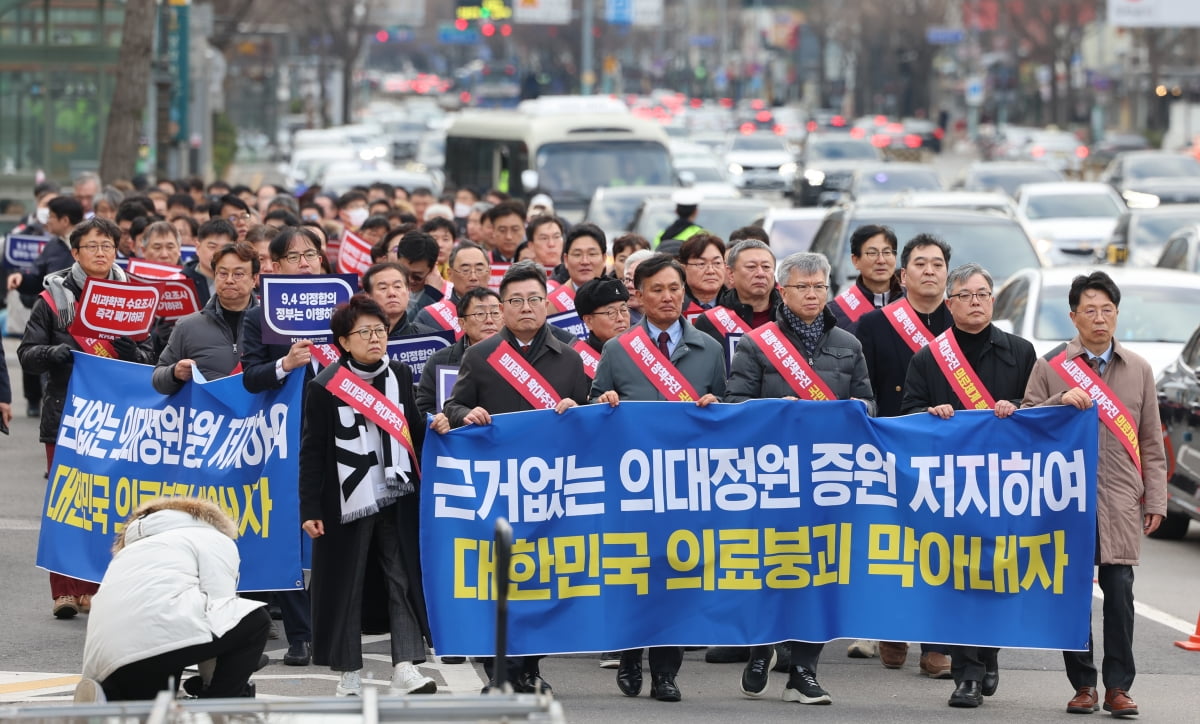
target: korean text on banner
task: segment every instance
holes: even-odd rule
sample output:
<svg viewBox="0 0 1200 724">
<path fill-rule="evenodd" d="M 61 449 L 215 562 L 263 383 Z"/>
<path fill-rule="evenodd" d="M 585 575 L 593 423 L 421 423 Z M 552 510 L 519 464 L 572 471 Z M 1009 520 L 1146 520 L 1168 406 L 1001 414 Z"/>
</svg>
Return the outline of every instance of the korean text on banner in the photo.
<svg viewBox="0 0 1200 724">
<path fill-rule="evenodd" d="M 309 339 L 316 343 L 329 343 L 333 341 L 329 325 L 334 309 L 337 305 L 348 301 L 358 288 L 358 278 L 352 274 L 322 275 L 288 275 L 268 274 L 261 277 L 264 324 L 262 330 L 263 343 L 289 345 L 299 339 Z"/>
</svg>

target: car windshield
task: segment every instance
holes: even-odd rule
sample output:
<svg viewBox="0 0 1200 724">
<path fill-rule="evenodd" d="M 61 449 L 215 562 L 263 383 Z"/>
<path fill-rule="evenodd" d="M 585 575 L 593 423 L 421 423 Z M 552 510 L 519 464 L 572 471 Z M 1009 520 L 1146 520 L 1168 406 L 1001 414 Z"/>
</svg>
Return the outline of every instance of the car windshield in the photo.
<svg viewBox="0 0 1200 724">
<path fill-rule="evenodd" d="M 1135 220 L 1131 237 L 1131 246 L 1149 250 L 1161 248 L 1175 231 L 1187 225 L 1200 222 L 1200 212 L 1190 214 L 1171 215 L 1145 214 Z"/>
<path fill-rule="evenodd" d="M 734 152 L 742 152 L 747 151 L 756 152 L 767 151 L 788 153 L 786 143 L 782 138 L 772 135 L 740 135 L 733 138 L 729 149 Z"/>
<path fill-rule="evenodd" d="M 1163 154 L 1135 159 L 1130 159 L 1127 163 L 1126 176 L 1131 179 L 1142 179 L 1156 177 L 1200 177 L 1200 163 L 1193 159 L 1169 154 Z"/>
<path fill-rule="evenodd" d="M 778 219 L 773 221 L 770 230 L 771 246 L 776 256 L 781 259 L 793 253 L 809 251 L 814 237 L 823 220 L 822 218 L 801 218 L 799 219 Z"/>
<path fill-rule="evenodd" d="M 922 170 L 898 170 L 880 169 L 875 171 L 862 173 L 859 178 L 859 191 L 941 190 L 942 186 L 935 172 Z"/>
<path fill-rule="evenodd" d="M 1195 320 L 1200 317 L 1200 289 L 1193 287 L 1178 287 L 1144 283 L 1137 285 L 1122 283 L 1116 336 L 1122 342 L 1158 342 L 1185 343 L 1196 327 Z M 1069 318 L 1065 304 L 1069 291 L 1066 286 L 1048 286 L 1041 292 L 1034 334 L 1037 339 L 1062 340 L 1070 339 L 1076 335 L 1076 330 Z"/>
<path fill-rule="evenodd" d="M 722 206 L 712 202 L 705 203 L 702 200 L 695 223 L 705 230 L 722 238 L 727 238 L 733 230 L 752 224 L 756 218 L 764 217 L 770 205 L 765 200 L 760 206 L 754 205 Z M 655 204 L 646 207 L 638 221 L 635 232 L 651 240 L 676 219 L 673 204 Z"/>
<path fill-rule="evenodd" d="M 1043 182 L 1055 182 L 1064 180 L 1060 173 L 1048 167 L 1041 169 L 1030 169 L 1018 171 L 998 172 L 990 172 L 982 171 L 975 174 L 968 187 L 984 190 L 999 189 L 1013 197 L 1018 189 L 1023 184 Z"/>
<path fill-rule="evenodd" d="M 1121 209 L 1117 203 L 1109 194 L 1036 194 L 1028 199 L 1025 211 L 1027 218 L 1031 220 L 1062 218 L 1109 218 L 1116 219 L 1121 214 Z"/>
<path fill-rule="evenodd" d="M 610 195 L 602 198 L 599 202 L 593 201 L 588 210 L 586 221 L 593 223 L 606 230 L 627 230 L 633 222 L 638 208 L 644 202 L 644 197 L 639 195 Z"/>
<path fill-rule="evenodd" d="M 809 144 L 807 151 L 807 158 L 808 162 L 823 160 L 878 160 L 878 151 L 868 142 L 862 142 L 851 140 L 833 141 L 816 142 Z"/>
<path fill-rule="evenodd" d="M 679 172 L 688 172 L 694 175 L 695 182 L 702 183 L 718 183 L 725 182 L 726 180 L 719 168 L 711 165 L 699 165 L 697 166 L 686 166 L 679 168 Z"/>
<path fill-rule="evenodd" d="M 558 203 L 583 203 L 590 199 L 597 187 L 615 185 L 672 185 L 674 181 L 670 157 L 666 148 L 658 143 L 647 141 L 602 141 L 547 144 L 538 150 L 536 164 L 539 175 L 539 190 L 550 195 Z"/>
<path fill-rule="evenodd" d="M 919 234 L 928 233 L 945 240 L 952 248 L 951 267 L 970 262 L 978 263 L 991 273 L 997 288 L 1014 273 L 1022 268 L 1043 266 L 1024 230 L 1018 223 L 1009 219 L 986 217 L 981 214 L 979 220 L 964 221 L 947 219 L 940 220 L 931 214 L 932 220 L 923 221 L 915 217 L 893 218 L 885 213 L 856 215 L 847 225 L 847 231 L 868 224 L 884 225 L 890 227 L 899 239 L 910 239 Z M 841 268 L 848 270 L 848 279 L 858 274 L 850 262 L 849 245 L 847 240 L 843 245 L 845 258 Z"/>
</svg>

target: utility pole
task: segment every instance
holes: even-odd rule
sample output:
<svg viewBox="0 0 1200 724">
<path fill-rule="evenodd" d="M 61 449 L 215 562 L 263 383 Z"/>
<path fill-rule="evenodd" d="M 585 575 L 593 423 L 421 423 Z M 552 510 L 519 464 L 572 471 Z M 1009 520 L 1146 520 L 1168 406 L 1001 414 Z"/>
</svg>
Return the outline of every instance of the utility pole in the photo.
<svg viewBox="0 0 1200 724">
<path fill-rule="evenodd" d="M 596 77 L 594 66 L 594 31 L 593 27 L 595 11 L 595 0 L 582 0 L 581 37 L 581 95 L 592 95 Z"/>
</svg>

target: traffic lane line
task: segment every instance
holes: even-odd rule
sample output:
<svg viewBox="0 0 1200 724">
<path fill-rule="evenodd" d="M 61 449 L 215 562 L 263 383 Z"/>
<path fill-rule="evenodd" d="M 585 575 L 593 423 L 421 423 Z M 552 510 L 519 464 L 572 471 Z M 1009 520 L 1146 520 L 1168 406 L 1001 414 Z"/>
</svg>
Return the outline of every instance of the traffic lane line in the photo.
<svg viewBox="0 0 1200 724">
<path fill-rule="evenodd" d="M 1134 605 L 1135 614 L 1178 631 L 1189 636 L 1196 632 L 1196 624 L 1182 619 L 1153 607 L 1143 602 L 1135 600 Z M 1105 597 L 1099 585 L 1100 584 L 1093 582 L 1093 597 L 1102 601 Z"/>
</svg>

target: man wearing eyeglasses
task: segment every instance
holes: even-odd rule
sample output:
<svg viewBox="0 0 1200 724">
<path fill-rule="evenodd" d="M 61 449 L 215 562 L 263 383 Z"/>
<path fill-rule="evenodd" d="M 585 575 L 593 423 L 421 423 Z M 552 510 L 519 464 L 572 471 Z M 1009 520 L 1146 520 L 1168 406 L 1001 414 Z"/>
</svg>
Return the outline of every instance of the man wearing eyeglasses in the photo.
<svg viewBox="0 0 1200 724">
<path fill-rule="evenodd" d="M 245 312 L 259 305 L 254 293 L 260 269 L 259 257 L 255 249 L 245 242 L 226 244 L 213 257 L 214 274 L 217 284 L 216 292 L 202 310 L 181 319 L 176 323 L 167 343 L 159 357 L 152 381 L 156 390 L 165 395 L 173 394 L 182 388 L 187 381 L 193 379 L 193 370 L 198 368 L 205 379 L 211 380 L 225 377 L 240 369 L 241 359 L 239 345 Z"/>
<path fill-rule="evenodd" d="M 220 198 L 220 217 L 234 225 L 237 234 L 236 240 L 243 241 L 254 217 L 247 202 L 235 194 L 228 194 Z"/>
<path fill-rule="evenodd" d="M 576 405 L 586 403 L 591 381 L 585 372 L 580 355 L 568 345 L 555 337 L 547 323 L 547 286 L 544 271 L 535 261 L 513 263 L 500 283 L 501 311 L 504 326 L 498 333 L 467 348 L 450 398 L 430 425 L 439 435 L 466 424 L 489 425 L 493 414 L 552 408 L 559 414 Z M 510 657 L 506 677 L 517 693 L 549 692 L 551 688 L 540 674 L 539 656 Z M 519 381 L 532 374 L 512 375 L 510 370 L 526 373 L 537 373 L 550 388 L 536 395 Z M 493 673 L 490 660 L 484 666 L 490 678 Z"/>
<path fill-rule="evenodd" d="M 418 231 L 409 231 L 401 236 L 393 248 L 395 253 L 389 253 L 389 259 L 398 262 L 408 269 L 408 284 L 410 295 L 409 311 L 415 317 L 421 309 L 444 298 L 448 285 L 437 272 L 436 267 L 439 252 L 437 242 L 428 234 Z"/>
<path fill-rule="evenodd" d="M 489 338 L 500 330 L 502 315 L 500 297 L 498 293 L 486 287 L 476 287 L 464 293 L 457 303 L 456 311 L 463 334 L 454 344 L 434 352 L 427 361 L 419 381 L 416 397 L 418 408 L 423 415 L 441 413 L 437 398 L 437 381 L 435 371 L 439 366 L 456 367 L 461 365 L 463 356 L 469 347 Z"/>
<path fill-rule="evenodd" d="M 1022 338 L 1002 331 L 991 324 L 993 309 L 993 279 L 979 264 L 969 263 L 952 270 L 948 276 L 949 292 L 946 305 L 954 324 L 913 356 L 906 374 L 901 414 L 925 412 L 943 419 L 951 419 L 957 409 L 991 409 L 998 418 L 1009 418 L 1020 405 L 1037 356 L 1032 345 Z M 982 697 L 994 695 L 999 681 L 998 648 L 973 646 L 950 646 L 951 672 L 957 686 L 949 699 L 950 707 L 973 708 L 982 704 Z"/>
<path fill-rule="evenodd" d="M 575 297 L 575 309 L 589 331 L 588 339 L 577 342 L 575 348 L 584 357 L 585 367 L 591 366 L 593 375 L 605 342 L 625 332 L 630 326 L 630 294 L 623 281 L 610 278 L 597 278 L 584 283 L 578 290 Z M 580 350 L 585 344 L 587 349 Z"/>
<path fill-rule="evenodd" d="M 855 333 L 861 343 L 880 418 L 902 415 L 903 387 L 909 364 L 915 353 L 951 326 L 953 321 L 944 299 L 951 249 L 947 243 L 930 234 L 919 234 L 907 242 L 901 253 L 901 280 L 907 291 L 905 296 L 862 316 Z M 945 645 L 923 643 L 919 666 L 922 673 L 933 678 L 950 678 L 952 673 Z M 884 667 L 897 670 L 906 664 L 908 643 L 881 641 L 878 645 L 878 654 Z M 848 655 L 857 659 L 876 655 L 872 642 L 859 640 L 850 645 Z"/>
<path fill-rule="evenodd" d="M 733 286 L 720 292 L 717 298 L 717 306 L 697 316 L 694 323 L 697 330 L 704 332 L 723 344 L 730 334 L 740 334 L 762 326 L 771 321 L 782 299 L 775 283 L 775 256 L 767 244 L 758 240 L 748 239 L 732 245 L 725 256 Z"/>
<path fill-rule="evenodd" d="M 473 289 L 487 286 L 490 275 L 490 267 L 486 253 L 482 247 L 470 242 L 462 242 L 451 251 L 449 258 L 449 274 L 451 285 L 451 294 L 447 297 L 427 305 L 418 312 L 415 319 L 417 323 L 437 329 L 453 330 L 457 333 L 461 331 L 457 306 L 466 293 Z"/>
<path fill-rule="evenodd" d="M 215 289 L 215 279 L 213 271 L 212 261 L 217 251 L 238 240 L 237 230 L 232 223 L 222 218 L 205 221 L 199 228 L 197 233 L 196 254 L 182 269 L 182 273 L 194 282 L 199 304 L 203 307 L 207 304 Z"/>
<path fill-rule="evenodd" d="M 852 264 L 860 273 L 854 283 L 844 288 L 834 298 L 830 308 L 838 322 L 838 326 L 854 334 L 862 316 L 875 309 L 881 308 L 904 296 L 896 263 L 898 239 L 889 227 L 878 225 L 865 225 L 852 232 L 850 243 Z"/>
</svg>

